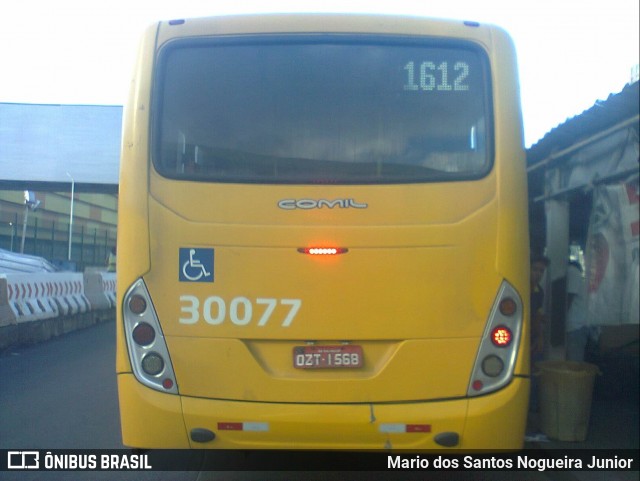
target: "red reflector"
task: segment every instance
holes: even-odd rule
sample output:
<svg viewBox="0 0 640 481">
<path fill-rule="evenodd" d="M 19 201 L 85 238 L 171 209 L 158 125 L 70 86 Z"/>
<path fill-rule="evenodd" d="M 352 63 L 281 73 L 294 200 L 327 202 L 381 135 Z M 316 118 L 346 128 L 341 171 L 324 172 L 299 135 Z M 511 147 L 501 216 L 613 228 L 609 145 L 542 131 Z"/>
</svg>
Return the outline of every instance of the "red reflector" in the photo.
<svg viewBox="0 0 640 481">
<path fill-rule="evenodd" d="M 219 422 L 218 425 L 218 429 L 221 430 L 229 430 L 242 431 L 243 429 L 243 423 L 231 422 Z"/>
<path fill-rule="evenodd" d="M 431 431 L 431 425 L 425 424 L 426 425 L 414 424 L 409 424 L 407 425 L 406 426 L 406 432 L 408 433 L 412 432 L 414 433 L 419 432 L 430 433 Z"/>
<path fill-rule="evenodd" d="M 165 378 L 162 383 L 163 387 L 166 389 L 170 389 L 172 388 L 174 383 L 173 382 L 171 379 L 167 378 Z"/>
<path fill-rule="evenodd" d="M 478 380 L 477 380 L 473 382 L 472 387 L 474 390 L 479 391 L 483 388 L 483 384 L 482 381 Z"/>
<path fill-rule="evenodd" d="M 492 340 L 493 344 L 499 347 L 505 347 L 509 345 L 512 339 L 512 332 L 507 328 L 502 326 L 495 328 L 492 332 Z"/>
<path fill-rule="evenodd" d="M 297 248 L 298 252 L 311 255 L 335 255 L 342 254 L 348 252 L 348 248 L 324 247 L 309 247 L 307 248 Z"/>
</svg>

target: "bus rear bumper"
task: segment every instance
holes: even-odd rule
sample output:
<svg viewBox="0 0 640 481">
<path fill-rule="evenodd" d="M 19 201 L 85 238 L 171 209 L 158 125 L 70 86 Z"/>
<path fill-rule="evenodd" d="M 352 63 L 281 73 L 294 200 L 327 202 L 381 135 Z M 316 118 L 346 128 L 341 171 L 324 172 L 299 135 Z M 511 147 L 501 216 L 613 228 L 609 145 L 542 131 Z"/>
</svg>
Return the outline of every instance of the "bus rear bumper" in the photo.
<svg viewBox="0 0 640 481">
<path fill-rule="evenodd" d="M 125 388 L 127 399 L 120 399 L 123 441 L 127 446 L 153 448 L 256 449 L 398 449 L 407 450 L 446 449 L 435 441 L 458 437 L 459 441 L 452 449 L 521 449 L 524 440 L 529 384 L 528 379 L 515 378 L 512 383 L 500 391 L 479 398 L 424 402 L 373 404 L 292 404 L 213 400 L 165 394 L 150 389 L 140 384 L 130 375 L 119 375 L 119 385 Z M 213 439 L 206 442 L 197 442 L 190 438 L 194 430 L 213 433 Z"/>
</svg>

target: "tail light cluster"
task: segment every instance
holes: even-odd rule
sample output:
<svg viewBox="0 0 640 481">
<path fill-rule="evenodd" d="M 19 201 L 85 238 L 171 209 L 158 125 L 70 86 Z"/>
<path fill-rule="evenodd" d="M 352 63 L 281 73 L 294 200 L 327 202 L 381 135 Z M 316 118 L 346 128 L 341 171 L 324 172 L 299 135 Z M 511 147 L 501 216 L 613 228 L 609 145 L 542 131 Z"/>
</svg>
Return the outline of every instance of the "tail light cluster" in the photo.
<svg viewBox="0 0 640 481">
<path fill-rule="evenodd" d="M 512 378 L 521 337 L 523 320 L 523 306 L 521 298 L 513 286 L 504 280 L 489 315 L 468 388 L 467 396 L 477 396 L 494 391 L 508 384 Z"/>
<path fill-rule="evenodd" d="M 125 295 L 122 309 L 124 321 L 124 325 L 130 359 L 134 374 L 139 381 L 149 387 L 164 392 L 178 394 L 175 376 L 164 337 L 148 291 L 142 279 L 138 279 Z"/>
</svg>

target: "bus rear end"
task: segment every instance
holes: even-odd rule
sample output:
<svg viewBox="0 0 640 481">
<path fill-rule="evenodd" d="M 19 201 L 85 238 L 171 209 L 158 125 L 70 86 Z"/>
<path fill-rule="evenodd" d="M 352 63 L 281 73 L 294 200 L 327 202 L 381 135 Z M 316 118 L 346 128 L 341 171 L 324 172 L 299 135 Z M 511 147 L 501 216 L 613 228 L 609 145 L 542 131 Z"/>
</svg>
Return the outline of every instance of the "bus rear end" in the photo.
<svg viewBox="0 0 640 481">
<path fill-rule="evenodd" d="M 412 18 L 349 16 L 262 16 L 163 22 L 145 36 L 125 120 L 121 173 L 118 260 L 119 307 L 117 369 L 124 444 L 136 447 L 368 449 L 517 448 L 522 446 L 528 396 L 527 272 L 528 250 L 525 176 L 515 62 L 509 37 L 497 28 Z"/>
</svg>

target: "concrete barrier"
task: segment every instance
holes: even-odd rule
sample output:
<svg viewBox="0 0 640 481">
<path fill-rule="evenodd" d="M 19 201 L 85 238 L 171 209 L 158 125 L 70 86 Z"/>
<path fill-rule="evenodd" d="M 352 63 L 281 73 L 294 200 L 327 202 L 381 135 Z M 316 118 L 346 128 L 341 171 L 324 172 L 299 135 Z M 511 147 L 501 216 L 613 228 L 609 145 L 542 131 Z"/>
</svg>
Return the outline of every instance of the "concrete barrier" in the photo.
<svg viewBox="0 0 640 481">
<path fill-rule="evenodd" d="M 93 309 L 107 309 L 115 307 L 116 291 L 116 277 L 115 273 L 99 272 L 95 271 L 84 273 L 84 284 L 85 294 Z"/>
<path fill-rule="evenodd" d="M 115 273 L 94 272 L 89 274 L 75 273 L 46 273 L 12 273 L 0 274 L 0 350 L 13 345 L 37 342 L 114 317 L 116 292 Z"/>
<path fill-rule="evenodd" d="M 113 272 L 109 273 L 102 273 L 102 277 L 103 287 L 104 291 L 110 302 L 112 308 L 116 308 L 116 301 L 117 297 L 116 292 L 116 274 Z"/>
<path fill-rule="evenodd" d="M 9 304 L 8 297 L 7 280 L 5 275 L 0 275 L 0 328 L 11 325 L 15 325 L 17 321 L 15 314 L 11 308 Z"/>
<path fill-rule="evenodd" d="M 5 274 L 8 304 L 14 315 L 17 323 L 52 318 L 58 316 L 58 308 L 56 304 L 51 301 L 52 286 L 49 278 L 50 274 Z"/>
<path fill-rule="evenodd" d="M 84 283 L 83 274 L 79 273 L 52 273 L 47 276 L 52 284 L 53 296 L 55 302 L 65 315 L 73 315 L 86 312 L 91 309 L 91 305 L 84 292 Z"/>
</svg>

